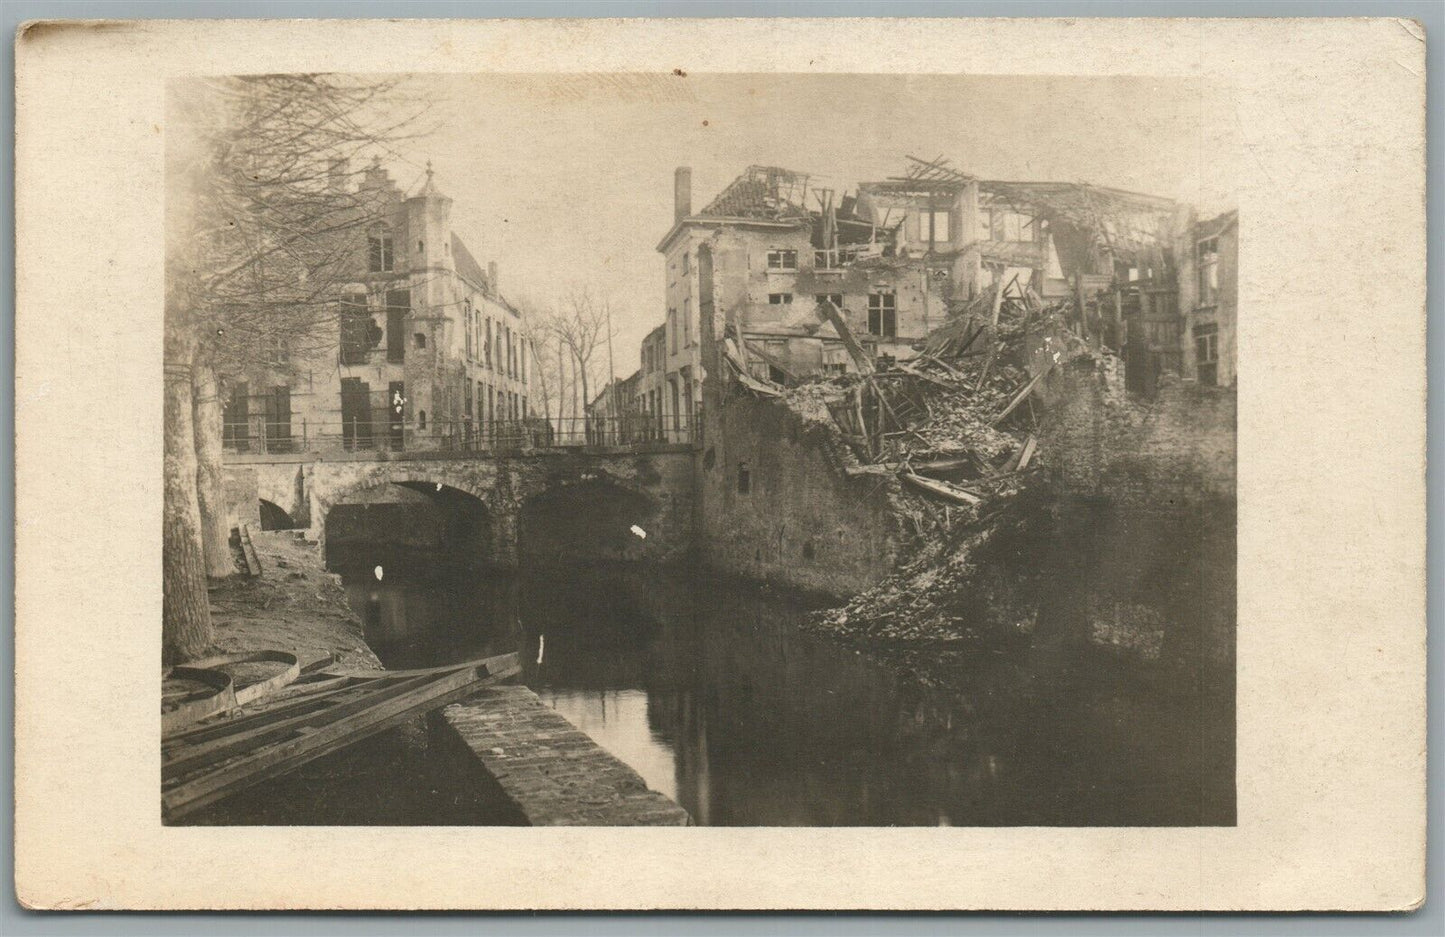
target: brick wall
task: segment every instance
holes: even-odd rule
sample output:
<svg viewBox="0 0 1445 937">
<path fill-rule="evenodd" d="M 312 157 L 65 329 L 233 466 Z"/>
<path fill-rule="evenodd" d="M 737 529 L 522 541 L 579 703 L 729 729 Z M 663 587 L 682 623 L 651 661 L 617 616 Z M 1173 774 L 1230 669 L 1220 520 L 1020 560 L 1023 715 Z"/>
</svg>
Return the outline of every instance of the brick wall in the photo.
<svg viewBox="0 0 1445 937">
<path fill-rule="evenodd" d="M 877 479 L 849 479 L 843 474 L 836 433 L 829 427 L 808 423 L 778 400 L 757 397 L 732 385 L 717 411 L 708 413 L 707 442 L 700 460 L 698 489 L 701 499 L 699 539 L 704 560 L 711 566 L 751 578 L 778 582 L 801 589 L 846 597 L 868 588 L 891 571 L 899 551 L 897 520 Z M 740 490 L 745 471 L 747 491 Z"/>
<path fill-rule="evenodd" d="M 1040 628 L 1056 637 L 1082 637 L 1093 645 L 1197 675 L 1200 668 L 1232 669 L 1235 623 L 1235 392 L 1167 381 L 1152 403 L 1128 399 L 1122 392 L 1122 374 L 1113 363 L 1079 359 L 1050 380 L 1049 406 L 1040 441 L 1057 496 L 1056 555 L 1049 560 L 1060 586 L 1040 618 Z"/>
</svg>

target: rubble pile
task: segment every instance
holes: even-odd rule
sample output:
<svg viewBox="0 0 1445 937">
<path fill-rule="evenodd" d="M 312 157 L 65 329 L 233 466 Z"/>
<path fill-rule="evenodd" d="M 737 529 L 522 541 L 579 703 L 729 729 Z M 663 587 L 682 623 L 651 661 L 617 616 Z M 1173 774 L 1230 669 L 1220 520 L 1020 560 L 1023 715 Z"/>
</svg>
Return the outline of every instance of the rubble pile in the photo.
<svg viewBox="0 0 1445 937">
<path fill-rule="evenodd" d="M 1046 305 L 1029 289 L 1014 297 L 1000 297 L 997 289 L 983 294 L 915 347 L 916 355 L 906 360 L 859 361 L 859 373 L 839 375 L 786 389 L 775 385 L 763 388 L 812 423 L 830 422 L 847 447 L 846 475 L 883 484 L 908 542 L 905 561 L 893 575 L 841 608 L 818 615 L 813 626 L 877 641 L 923 646 L 973 641 L 985 635 L 1029 634 L 1036 611 L 1018 599 L 1020 578 L 1029 576 L 1029 554 L 1047 545 L 1047 492 L 1037 482 L 1043 461 L 1036 434 L 1043 407 L 1043 381 L 1054 368 L 1081 355 L 1113 357 L 1084 343 L 1070 327 L 1076 314 L 1072 300 Z"/>
</svg>

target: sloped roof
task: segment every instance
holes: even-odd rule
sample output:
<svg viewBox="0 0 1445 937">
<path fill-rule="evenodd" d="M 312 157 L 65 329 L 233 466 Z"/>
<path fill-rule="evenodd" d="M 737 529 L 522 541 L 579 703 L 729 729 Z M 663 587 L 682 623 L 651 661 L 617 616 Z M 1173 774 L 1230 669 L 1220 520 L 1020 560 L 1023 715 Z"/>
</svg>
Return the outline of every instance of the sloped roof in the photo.
<svg viewBox="0 0 1445 937">
<path fill-rule="evenodd" d="M 703 216 L 776 220 L 809 217 L 805 203 L 808 175 L 777 167 L 753 165 L 749 167 L 708 204 L 698 215 Z"/>
<path fill-rule="evenodd" d="M 462 276 L 473 281 L 490 292 L 492 287 L 485 272 L 469 251 L 462 240 L 454 232 L 451 236 L 451 250 L 456 271 Z"/>
<path fill-rule="evenodd" d="M 1196 238 L 1203 239 L 1219 236 L 1238 222 L 1238 213 L 1236 209 L 1224 213 L 1212 219 L 1201 221 L 1196 225 Z"/>
</svg>

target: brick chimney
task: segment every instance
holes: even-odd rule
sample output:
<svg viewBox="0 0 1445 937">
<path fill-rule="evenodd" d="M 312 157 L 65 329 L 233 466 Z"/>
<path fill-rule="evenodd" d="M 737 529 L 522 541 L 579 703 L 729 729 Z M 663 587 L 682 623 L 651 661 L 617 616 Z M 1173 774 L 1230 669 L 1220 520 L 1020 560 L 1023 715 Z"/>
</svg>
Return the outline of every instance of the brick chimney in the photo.
<svg viewBox="0 0 1445 937">
<path fill-rule="evenodd" d="M 675 223 L 692 214 L 691 203 L 691 167 L 676 167 L 675 172 L 675 182 L 674 193 Z"/>
</svg>

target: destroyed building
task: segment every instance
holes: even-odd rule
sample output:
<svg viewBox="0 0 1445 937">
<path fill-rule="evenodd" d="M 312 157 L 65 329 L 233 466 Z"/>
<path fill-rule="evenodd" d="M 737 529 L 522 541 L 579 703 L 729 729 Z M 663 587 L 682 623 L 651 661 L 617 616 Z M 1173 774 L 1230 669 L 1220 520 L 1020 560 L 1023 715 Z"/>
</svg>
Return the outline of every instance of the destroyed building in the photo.
<svg viewBox="0 0 1445 937">
<path fill-rule="evenodd" d="M 406 195 L 377 159 L 361 173 L 357 199 L 376 220 L 340 247 L 346 269 L 336 298 L 335 337 L 306 350 L 277 343 L 243 380 L 233 382 L 224 408 L 224 445 L 238 452 L 286 452 L 370 449 L 482 448 L 523 444 L 530 414 L 529 383 L 533 354 L 523 313 L 500 293 L 496 263 L 484 270 L 452 227 L 450 198 L 439 191 L 429 167 L 419 191 Z M 345 165 L 333 169 L 332 185 L 349 186 Z"/>
<path fill-rule="evenodd" d="M 657 248 L 666 258 L 666 348 L 664 421 L 691 426 L 699 398 L 700 270 L 705 264 L 715 295 L 720 328 L 731 340 L 747 376 L 779 387 L 868 368 L 867 362 L 910 357 L 927 334 L 964 313 L 985 294 L 1020 302 L 1030 293 L 1040 301 L 1073 300 L 1079 334 L 1124 356 L 1131 389 L 1151 397 L 1164 374 L 1227 386 L 1233 379 L 1234 258 L 1238 253 L 1232 214 L 1201 224 L 1190 207 L 1166 198 L 1079 183 L 989 181 L 977 179 L 949 166 L 946 159 L 910 159 L 905 173 L 881 181 L 860 183 L 852 196 L 816 184 L 807 174 L 776 167 L 751 166 L 699 212 L 692 212 L 690 170 L 675 172 L 674 225 Z"/>
<path fill-rule="evenodd" d="M 846 368 L 812 371 L 761 346 L 752 281 L 806 272 L 756 270 L 750 258 L 823 228 L 830 212 L 797 210 L 801 179 L 750 169 L 751 191 L 789 192 L 792 198 L 762 200 L 778 216 L 761 220 L 699 222 L 694 266 L 704 374 L 700 550 L 710 566 L 852 600 L 826 627 L 890 641 L 957 642 L 1030 634 L 1038 621 L 1064 627 L 1048 591 L 1079 598 L 1066 630 L 1086 639 L 1186 663 L 1200 642 L 1224 656 L 1231 645 L 1234 399 L 1233 386 L 1234 214 L 1200 223 L 1190 207 L 1152 196 L 1076 184 L 993 182 L 961 178 L 945 166 L 916 160 L 912 175 L 862 185 L 844 215 L 868 227 L 868 252 L 842 258 L 840 283 L 864 270 L 871 293 L 886 272 L 919 282 L 910 315 L 929 309 L 929 328 L 910 343 L 884 344 L 849 303 L 817 303 L 815 319 L 789 334 L 790 348 L 837 338 L 847 356 Z M 1082 556 L 1118 571 L 1098 580 L 1075 581 L 1068 569 Z M 1181 614 L 1148 587 L 1168 582 L 1164 595 L 1207 611 Z M 1195 552 L 1167 551 L 1183 530 Z"/>
</svg>

